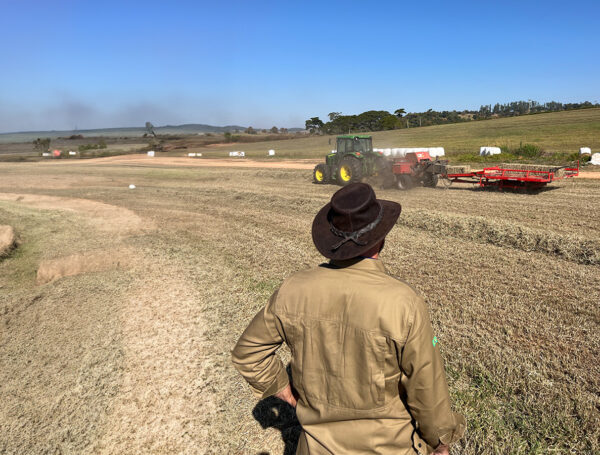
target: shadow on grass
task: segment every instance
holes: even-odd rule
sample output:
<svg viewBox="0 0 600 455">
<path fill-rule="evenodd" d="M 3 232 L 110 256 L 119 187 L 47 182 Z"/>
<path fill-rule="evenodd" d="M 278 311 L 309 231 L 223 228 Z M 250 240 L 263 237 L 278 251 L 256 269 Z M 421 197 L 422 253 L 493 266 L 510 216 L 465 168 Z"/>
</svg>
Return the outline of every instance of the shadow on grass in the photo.
<svg viewBox="0 0 600 455">
<path fill-rule="evenodd" d="M 284 444 L 284 450 L 283 455 L 295 455 L 300 434 L 302 429 L 296 417 L 295 410 L 292 406 L 281 400 L 272 396 L 260 401 L 255 407 L 252 412 L 254 417 L 264 429 L 272 427 L 278 429 L 281 433 Z M 257 455 L 270 455 L 269 452 L 261 452 Z"/>
</svg>

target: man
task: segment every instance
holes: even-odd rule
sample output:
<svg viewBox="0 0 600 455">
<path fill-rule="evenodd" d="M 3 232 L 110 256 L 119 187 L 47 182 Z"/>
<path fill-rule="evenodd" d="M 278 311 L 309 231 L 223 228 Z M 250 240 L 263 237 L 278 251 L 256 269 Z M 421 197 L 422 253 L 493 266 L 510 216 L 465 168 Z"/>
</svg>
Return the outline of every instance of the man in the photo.
<svg viewBox="0 0 600 455">
<path fill-rule="evenodd" d="M 298 444 L 297 454 L 448 454 L 448 445 L 461 437 L 466 425 L 463 417 L 451 411 L 447 386 L 437 339 L 433 335 L 426 305 L 410 286 L 387 275 L 378 256 L 385 239 L 401 212 L 400 203 L 376 199 L 373 189 L 365 183 L 355 183 L 339 189 L 315 217 L 312 229 L 314 245 L 331 262 L 312 269 L 295 273 L 274 293 L 266 307 L 258 313 L 242 335 L 233 351 L 233 362 L 259 399 L 274 395 L 294 406 L 303 431 Z M 290 348 L 292 385 L 276 351 L 284 341 Z"/>
</svg>

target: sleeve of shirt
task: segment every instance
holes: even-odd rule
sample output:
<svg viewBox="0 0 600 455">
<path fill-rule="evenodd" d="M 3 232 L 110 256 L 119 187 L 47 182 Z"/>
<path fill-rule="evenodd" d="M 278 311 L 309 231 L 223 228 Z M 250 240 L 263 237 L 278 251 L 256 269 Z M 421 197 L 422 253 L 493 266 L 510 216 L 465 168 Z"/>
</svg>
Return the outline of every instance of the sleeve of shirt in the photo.
<svg viewBox="0 0 600 455">
<path fill-rule="evenodd" d="M 447 445 L 454 442 L 463 436 L 466 426 L 466 421 L 462 415 L 452 412 L 442 359 L 437 341 L 434 337 L 426 305 L 422 298 L 416 298 L 414 318 L 404 346 L 399 348 L 401 354 L 400 365 L 405 377 L 401 380 L 406 393 L 407 403 L 411 414 L 418 424 L 418 431 L 425 442 L 434 449 L 440 442 Z"/>
<path fill-rule="evenodd" d="M 255 396 L 260 399 L 266 398 L 283 390 L 289 383 L 288 375 L 281 361 L 276 352 L 284 341 L 282 328 L 279 320 L 273 312 L 273 306 L 277 297 L 277 290 L 272 296 L 268 304 L 261 310 L 257 314 L 241 336 L 232 352 L 232 360 L 235 367 L 249 384 Z"/>
</svg>

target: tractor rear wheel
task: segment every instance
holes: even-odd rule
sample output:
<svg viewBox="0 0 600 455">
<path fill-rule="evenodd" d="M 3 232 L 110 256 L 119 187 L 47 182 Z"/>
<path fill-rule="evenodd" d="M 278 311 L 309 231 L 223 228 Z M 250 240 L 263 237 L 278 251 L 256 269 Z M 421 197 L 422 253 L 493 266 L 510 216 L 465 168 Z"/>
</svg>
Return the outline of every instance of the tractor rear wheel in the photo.
<svg viewBox="0 0 600 455">
<path fill-rule="evenodd" d="M 412 176 L 408 174 L 402 174 L 397 176 L 397 184 L 399 189 L 403 190 L 407 190 L 411 189 L 414 185 L 414 181 Z"/>
<path fill-rule="evenodd" d="M 319 184 L 324 184 L 329 183 L 331 178 L 329 166 L 325 164 L 321 163 L 316 165 L 314 169 L 313 174 L 314 183 Z"/>
<path fill-rule="evenodd" d="M 337 181 L 341 186 L 345 186 L 350 183 L 359 182 L 362 178 L 362 166 L 360 161 L 356 158 L 352 156 L 347 156 L 342 159 L 339 165 L 337 172 Z"/>
<path fill-rule="evenodd" d="M 433 188 L 437 186 L 439 178 L 438 174 L 427 173 L 423 178 L 423 186 Z"/>
</svg>

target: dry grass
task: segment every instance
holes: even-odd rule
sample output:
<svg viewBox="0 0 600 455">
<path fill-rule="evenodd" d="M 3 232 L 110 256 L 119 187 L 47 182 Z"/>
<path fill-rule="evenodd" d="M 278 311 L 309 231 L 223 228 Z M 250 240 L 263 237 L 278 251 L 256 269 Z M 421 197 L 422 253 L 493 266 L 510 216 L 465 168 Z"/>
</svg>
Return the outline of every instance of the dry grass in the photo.
<svg viewBox="0 0 600 455">
<path fill-rule="evenodd" d="M 16 245 L 16 237 L 13 230 L 12 226 L 4 225 L 0 225 L 0 258 L 1 258 L 9 254 Z"/>
<path fill-rule="evenodd" d="M 468 165 L 450 165 L 446 167 L 446 170 L 447 174 L 458 174 L 467 173 L 471 171 L 471 167 Z"/>
<path fill-rule="evenodd" d="M 571 235 L 558 234 L 546 229 L 533 229 L 525 227 L 517 223 L 506 222 L 498 220 L 490 220 L 482 216 L 468 216 L 419 210 L 410 212 L 405 211 L 398 224 L 414 228 L 422 229 L 433 235 L 454 237 L 477 243 L 487 243 L 497 246 L 512 248 L 526 252 L 537 252 L 583 264 L 600 265 L 600 239 L 592 239 Z"/>
<path fill-rule="evenodd" d="M 62 166 L 4 165 L 0 192 L 44 194 L 49 197 L 42 208 L 13 199 L 0 201 L 0 219 L 12 225 L 24 241 L 22 247 L 0 264 L 0 287 L 9 299 L 0 305 L 0 359 L 7 367 L 0 372 L 0 452 L 25 453 L 52 451 L 91 453 L 290 453 L 295 432 L 294 421 L 273 401 L 257 404 L 230 363 L 230 350 L 246 324 L 286 275 L 321 262 L 309 236 L 312 217 L 337 188 L 310 184 L 310 171 L 243 169 L 199 169 L 102 166 Z M 379 197 L 400 201 L 404 207 L 399 224 L 389 236 L 383 256 L 389 272 L 414 284 L 428 301 L 436 334 L 441 341 L 454 407 L 470 421 L 467 436 L 454 453 L 594 453 L 600 450 L 599 314 L 598 257 L 599 181 L 576 181 L 536 195 L 484 192 L 460 185 L 449 188 L 378 191 Z M 97 272 L 62 278 L 41 287 L 34 285 L 39 262 L 88 251 L 121 247 L 132 248 L 132 270 Z M 98 216 L 135 214 L 138 231 L 119 220 L 119 232 L 103 229 Z M 50 204 L 61 202 L 73 210 L 52 211 Z M 137 185 L 135 192 L 125 189 L 130 182 Z M 90 206 L 70 201 L 91 200 Z M 93 184 L 80 185 L 82 177 Z"/>
</svg>

